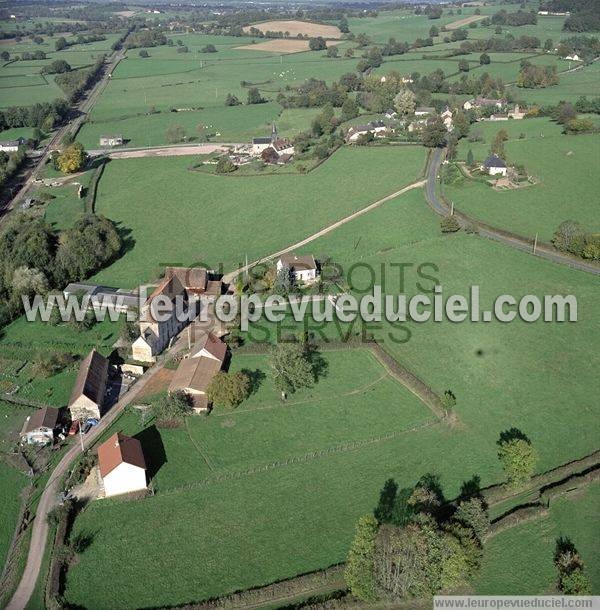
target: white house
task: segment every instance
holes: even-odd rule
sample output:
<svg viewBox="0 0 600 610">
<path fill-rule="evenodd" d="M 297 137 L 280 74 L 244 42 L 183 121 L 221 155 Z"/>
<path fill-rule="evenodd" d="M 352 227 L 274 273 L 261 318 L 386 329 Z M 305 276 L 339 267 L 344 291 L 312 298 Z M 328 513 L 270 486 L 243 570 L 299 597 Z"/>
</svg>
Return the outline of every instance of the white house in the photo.
<svg viewBox="0 0 600 610">
<path fill-rule="evenodd" d="M 43 445 L 54 443 L 54 435 L 58 426 L 59 410 L 54 408 L 45 407 L 38 410 L 26 419 L 20 435 L 22 442 L 28 444 Z"/>
<path fill-rule="evenodd" d="M 506 176 L 507 172 L 507 167 L 505 162 L 501 158 L 496 155 L 491 155 L 486 159 L 481 167 L 481 171 L 486 171 L 490 175 L 499 175 Z"/>
<path fill-rule="evenodd" d="M 25 143 L 25 141 L 22 137 L 15 140 L 7 141 L 0 142 L 0 151 L 10 153 L 18 151 L 19 147 Z"/>
<path fill-rule="evenodd" d="M 123 135 L 101 135 L 99 141 L 100 146 L 107 147 L 113 147 L 123 145 Z"/>
<path fill-rule="evenodd" d="M 582 61 L 578 55 L 579 54 L 574 53 L 565 57 L 566 60 L 577 61 Z"/>
<path fill-rule="evenodd" d="M 443 113 L 440 115 L 447 130 L 447 131 L 451 132 L 454 128 L 453 123 L 453 113 L 447 105 Z"/>
<path fill-rule="evenodd" d="M 501 109 L 506 103 L 506 99 L 495 99 L 479 97 L 465 101 L 463 105 L 463 109 L 470 110 L 474 108 L 477 109 L 484 107 L 495 107 Z"/>
<path fill-rule="evenodd" d="M 108 360 L 103 356 L 93 349 L 81 363 L 79 371 L 68 405 L 72 420 L 82 420 L 93 417 L 99 419 L 104 399 L 108 375 Z"/>
<path fill-rule="evenodd" d="M 316 261 L 312 255 L 298 256 L 293 253 L 287 253 L 280 257 L 276 264 L 276 268 L 278 272 L 284 268 L 288 268 L 294 279 L 298 282 L 308 283 L 316 280 L 318 273 L 318 266 Z"/>
<path fill-rule="evenodd" d="M 293 144 L 289 140 L 284 138 L 281 138 L 274 141 L 271 145 L 274 150 L 280 155 L 293 155 L 295 151 Z"/>
<path fill-rule="evenodd" d="M 120 433 L 116 433 L 98 447 L 98 459 L 100 474 L 102 478 L 106 497 L 139 491 L 146 489 L 146 466 L 141 444 L 137 439 L 126 436 Z"/>
<path fill-rule="evenodd" d="M 392 119 L 396 118 L 397 114 L 396 110 L 395 110 L 391 108 L 386 111 L 384 116 L 388 119 Z"/>
</svg>

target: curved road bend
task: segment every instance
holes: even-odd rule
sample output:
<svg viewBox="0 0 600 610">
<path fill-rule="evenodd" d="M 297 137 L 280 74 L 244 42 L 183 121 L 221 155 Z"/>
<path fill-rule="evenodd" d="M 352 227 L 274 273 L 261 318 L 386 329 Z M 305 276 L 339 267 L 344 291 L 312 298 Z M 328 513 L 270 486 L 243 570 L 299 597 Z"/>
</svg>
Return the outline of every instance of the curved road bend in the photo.
<svg viewBox="0 0 600 610">
<path fill-rule="evenodd" d="M 24 610 L 32 594 L 39 576 L 48 535 L 47 515 L 56 504 L 57 494 L 61 491 L 60 482 L 81 452 L 79 438 L 64 455 L 52 473 L 41 494 L 39 504 L 32 522 L 32 531 L 27 560 L 20 582 L 5 610 Z M 84 446 L 87 450 L 117 418 L 126 406 L 131 403 L 140 392 L 153 377 L 157 373 L 163 368 L 164 363 L 157 363 L 142 376 L 135 384 L 103 417 L 100 422 L 83 437 Z"/>
<path fill-rule="evenodd" d="M 443 149 L 435 149 L 430 160 L 427 172 L 427 180 L 425 189 L 427 201 L 431 208 L 439 215 L 446 216 L 450 211 L 445 202 L 439 198 L 436 192 L 436 182 L 440 167 L 443 161 Z M 533 240 L 521 236 L 508 234 L 501 230 L 481 222 L 476 219 L 471 220 L 477 227 L 479 235 L 502 243 L 508 246 L 528 253 L 533 255 Z M 590 262 L 579 260 L 550 249 L 542 243 L 537 245 L 535 256 L 560 264 L 566 265 L 584 272 L 600 275 L 600 266 Z M 455 209 L 460 219 L 464 225 L 468 217 Z"/>
</svg>

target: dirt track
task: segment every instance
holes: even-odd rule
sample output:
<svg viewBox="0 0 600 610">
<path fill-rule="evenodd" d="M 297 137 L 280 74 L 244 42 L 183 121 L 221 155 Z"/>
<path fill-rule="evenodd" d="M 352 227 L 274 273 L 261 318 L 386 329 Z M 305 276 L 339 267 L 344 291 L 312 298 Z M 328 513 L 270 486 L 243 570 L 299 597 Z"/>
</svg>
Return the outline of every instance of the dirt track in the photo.
<svg viewBox="0 0 600 610">
<path fill-rule="evenodd" d="M 129 150 L 113 151 L 108 153 L 109 158 L 114 159 L 125 159 L 149 157 L 159 157 L 182 156 L 198 155 L 209 154 L 215 152 L 222 152 L 226 150 L 226 146 L 219 144 L 202 144 L 198 145 L 165 147 L 152 148 L 133 150 Z M 96 153 L 100 151 L 92 151 L 92 153 Z"/>
<path fill-rule="evenodd" d="M 471 23 L 476 22 L 485 18 L 485 15 L 473 15 L 446 25 L 446 30 L 454 30 L 466 26 Z"/>
</svg>

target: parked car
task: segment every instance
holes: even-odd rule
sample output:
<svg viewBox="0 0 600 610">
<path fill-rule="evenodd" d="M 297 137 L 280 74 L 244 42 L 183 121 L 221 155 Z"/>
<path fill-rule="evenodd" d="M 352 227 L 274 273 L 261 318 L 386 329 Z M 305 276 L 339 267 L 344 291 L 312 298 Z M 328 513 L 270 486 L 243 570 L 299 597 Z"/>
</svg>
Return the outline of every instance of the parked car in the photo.
<svg viewBox="0 0 600 610">
<path fill-rule="evenodd" d="M 94 426 L 98 424 L 99 422 L 100 421 L 96 418 L 88 418 L 85 423 L 88 424 L 90 424 L 90 426 Z"/>
<path fill-rule="evenodd" d="M 73 421 L 69 429 L 68 434 L 69 436 L 73 436 L 76 435 L 79 430 L 79 422 L 80 421 L 77 420 Z"/>
<path fill-rule="evenodd" d="M 88 431 L 92 428 L 92 424 L 88 422 L 84 423 L 81 432 L 82 430 L 82 434 L 87 434 Z"/>
</svg>

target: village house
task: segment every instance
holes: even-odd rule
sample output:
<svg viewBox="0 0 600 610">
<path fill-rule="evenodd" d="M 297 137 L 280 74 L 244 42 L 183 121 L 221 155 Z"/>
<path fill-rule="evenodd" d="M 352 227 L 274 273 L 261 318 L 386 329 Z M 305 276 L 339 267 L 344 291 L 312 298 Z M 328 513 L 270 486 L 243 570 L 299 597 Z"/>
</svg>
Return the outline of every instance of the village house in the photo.
<svg viewBox="0 0 600 610">
<path fill-rule="evenodd" d="M 134 438 L 126 436 L 121 433 L 116 433 L 98 447 L 98 465 L 104 488 L 104 497 L 109 497 L 143 490 L 147 489 L 146 474 L 146 465 L 140 441 Z"/>
<path fill-rule="evenodd" d="M 515 104 L 514 108 L 512 111 L 508 112 L 508 117 L 517 120 L 521 120 L 525 117 L 526 113 L 518 104 Z"/>
<path fill-rule="evenodd" d="M 433 107 L 417 107 L 414 114 L 418 117 L 427 116 L 435 113 L 435 108 Z"/>
<path fill-rule="evenodd" d="M 103 147 L 114 147 L 123 145 L 124 140 L 122 135 L 101 135 L 99 139 L 99 145 Z"/>
<path fill-rule="evenodd" d="M 507 167 L 505 162 L 501 158 L 496 155 L 490 155 L 484 162 L 480 169 L 484 171 L 490 175 L 499 175 L 506 176 L 507 172 Z"/>
<path fill-rule="evenodd" d="M 390 119 L 390 120 L 396 118 L 397 114 L 396 110 L 392 109 L 388 109 L 385 113 L 385 118 Z"/>
<path fill-rule="evenodd" d="M 501 109 L 506 103 L 506 99 L 493 99 L 480 97 L 476 97 L 478 98 L 471 99 L 464 102 L 463 107 L 464 110 L 479 109 L 485 107 L 495 107 Z"/>
<path fill-rule="evenodd" d="M 413 121 L 409 124 L 407 129 L 411 133 L 416 131 L 420 131 L 427 125 L 431 125 L 436 119 L 432 115 L 431 117 L 423 118 Z"/>
<path fill-rule="evenodd" d="M 18 151 L 19 147 L 25 144 L 25 138 L 19 138 L 17 139 L 8 141 L 4 141 L 0 142 L 0 152 L 12 153 Z"/>
<path fill-rule="evenodd" d="M 291 274 L 296 282 L 307 283 L 315 281 L 318 275 L 318 265 L 313 255 L 298 256 L 293 253 L 286 253 L 279 258 L 276 264 L 276 268 L 278 272 L 284 268 L 288 268 Z"/>
<path fill-rule="evenodd" d="M 191 268 L 183 267 L 166 267 L 165 272 L 165 279 L 177 278 L 185 289 L 190 302 L 200 300 L 204 297 L 219 296 L 222 292 L 222 283 L 220 279 L 214 279 L 214 277 L 208 269 L 201 267 L 195 267 Z"/>
<path fill-rule="evenodd" d="M 88 418 L 100 419 L 107 384 L 109 363 L 105 357 L 93 349 L 81 363 L 68 405 L 72 420 L 84 420 Z"/>
<path fill-rule="evenodd" d="M 38 410 L 30 416 L 27 417 L 20 435 L 21 442 L 25 444 L 42 445 L 53 444 L 55 435 L 59 427 L 59 410 L 54 408 L 45 407 Z"/>
<path fill-rule="evenodd" d="M 94 307 L 103 306 L 119 312 L 126 312 L 129 308 L 134 309 L 139 307 L 139 295 L 131 291 L 98 285 L 83 283 L 70 283 L 64 288 L 63 293 L 65 299 L 77 296 L 78 300 L 88 296 L 88 309 L 92 310 Z"/>
<path fill-rule="evenodd" d="M 384 137 L 388 129 L 386 125 L 381 121 L 368 122 L 366 125 L 358 125 L 350 128 L 347 132 L 346 137 L 346 142 L 351 143 L 355 142 L 362 136 L 371 133 L 376 137 Z"/>
<path fill-rule="evenodd" d="M 440 115 L 447 130 L 447 131 L 451 132 L 454 128 L 453 123 L 453 113 L 447 105 L 443 113 Z"/>
<path fill-rule="evenodd" d="M 204 333 L 191 349 L 190 356 L 182 361 L 177 369 L 169 387 L 169 393 L 184 393 L 190 400 L 194 412 L 198 413 L 209 410 L 209 403 L 206 393 L 212 379 L 222 368 L 227 354 L 227 345 L 212 333 Z"/>
<path fill-rule="evenodd" d="M 272 148 L 280 155 L 288 154 L 289 155 L 293 155 L 295 151 L 293 144 L 289 140 L 285 138 L 279 138 L 272 143 Z"/>
<path fill-rule="evenodd" d="M 165 278 L 155 289 L 142 307 L 139 325 L 140 335 L 132 344 L 132 354 L 134 359 L 143 362 L 154 362 L 156 358 L 168 345 L 172 338 L 176 336 L 185 325 L 189 303 L 188 292 L 176 275 L 174 274 Z"/>
<path fill-rule="evenodd" d="M 494 122 L 503 121 L 507 121 L 510 119 L 509 118 L 508 114 L 491 114 L 487 120 Z"/>
<path fill-rule="evenodd" d="M 574 53 L 569 55 L 568 55 L 564 58 L 565 60 L 578 61 L 582 61 L 578 54 Z"/>
</svg>

